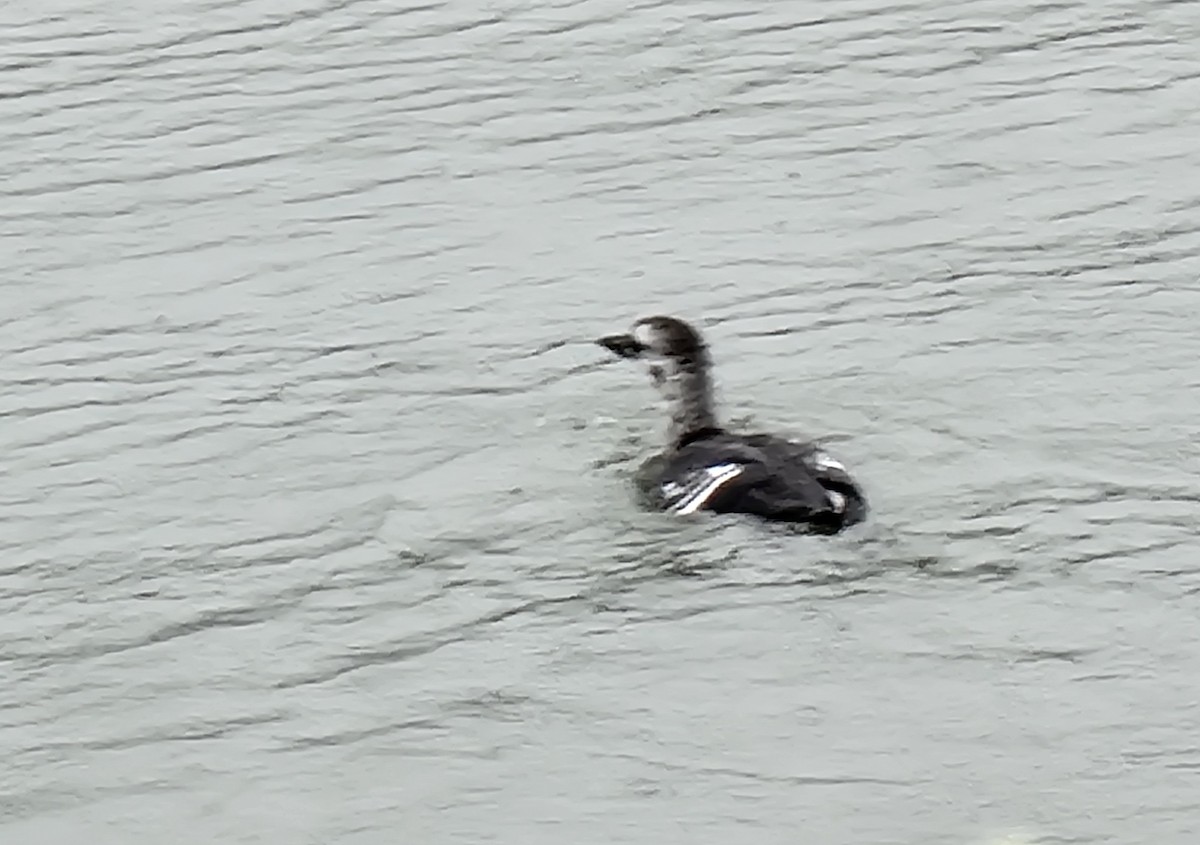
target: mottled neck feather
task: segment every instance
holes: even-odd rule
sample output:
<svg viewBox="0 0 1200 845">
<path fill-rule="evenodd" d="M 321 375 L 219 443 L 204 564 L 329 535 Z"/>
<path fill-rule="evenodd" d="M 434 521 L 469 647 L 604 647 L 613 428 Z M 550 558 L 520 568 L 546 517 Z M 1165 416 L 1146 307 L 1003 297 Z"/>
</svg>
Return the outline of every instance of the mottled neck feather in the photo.
<svg viewBox="0 0 1200 845">
<path fill-rule="evenodd" d="M 712 385 L 706 366 L 690 363 L 681 366 L 669 376 L 663 389 L 669 406 L 670 422 L 668 432 L 669 443 L 672 448 L 677 448 L 692 435 L 707 429 L 720 429 L 715 415 Z"/>
</svg>

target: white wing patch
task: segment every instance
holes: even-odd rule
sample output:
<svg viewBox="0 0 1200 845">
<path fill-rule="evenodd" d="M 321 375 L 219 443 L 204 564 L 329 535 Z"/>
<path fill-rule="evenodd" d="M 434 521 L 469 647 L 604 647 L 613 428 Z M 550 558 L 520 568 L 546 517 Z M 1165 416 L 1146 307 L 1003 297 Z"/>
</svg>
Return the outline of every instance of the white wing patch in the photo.
<svg viewBox="0 0 1200 845">
<path fill-rule="evenodd" d="M 668 508 L 671 512 L 682 515 L 694 513 L 708 503 L 720 489 L 744 472 L 745 466 L 732 463 L 723 463 L 704 468 L 691 475 L 683 485 L 669 482 L 662 485 L 664 496 L 671 502 Z"/>
<path fill-rule="evenodd" d="M 817 451 L 812 457 L 813 464 L 819 469 L 832 469 L 846 472 L 846 467 L 842 463 L 823 451 Z"/>
</svg>

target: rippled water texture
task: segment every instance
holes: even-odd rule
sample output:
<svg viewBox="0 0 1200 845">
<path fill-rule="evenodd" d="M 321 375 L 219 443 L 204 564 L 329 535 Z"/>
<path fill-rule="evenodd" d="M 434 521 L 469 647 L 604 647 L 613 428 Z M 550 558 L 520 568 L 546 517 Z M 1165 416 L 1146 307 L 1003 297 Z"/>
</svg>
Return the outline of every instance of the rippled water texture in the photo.
<svg viewBox="0 0 1200 845">
<path fill-rule="evenodd" d="M 1200 543 L 1196 542 L 1200 420 L 1200 4 L 1162 1 L 885 3 L 877 0 L 473 2 L 49 0 L 0 6 L 1 250 L 0 839 L 54 845 L 375 843 L 981 845 L 1009 835 L 1051 843 L 1195 844 L 1200 833 Z M 819 436 L 869 487 L 872 522 L 837 539 L 801 538 L 738 519 L 672 520 L 637 510 L 628 477 L 662 434 L 648 385 L 588 342 L 655 310 L 695 319 L 712 341 L 726 413 L 740 424 Z"/>
</svg>

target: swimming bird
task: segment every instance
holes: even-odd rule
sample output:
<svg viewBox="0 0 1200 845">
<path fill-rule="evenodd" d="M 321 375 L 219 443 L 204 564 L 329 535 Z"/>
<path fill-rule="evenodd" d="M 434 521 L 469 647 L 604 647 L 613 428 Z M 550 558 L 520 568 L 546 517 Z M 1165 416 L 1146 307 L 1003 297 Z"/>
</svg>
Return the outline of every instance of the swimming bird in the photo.
<svg viewBox="0 0 1200 845">
<path fill-rule="evenodd" d="M 621 358 L 642 363 L 648 368 L 652 384 L 665 400 L 669 415 L 666 450 L 646 461 L 638 471 L 635 482 L 647 505 L 679 515 L 702 511 L 750 514 L 768 520 L 800 524 L 815 533 L 832 534 L 864 520 L 868 510 L 865 495 L 843 464 L 813 442 L 794 441 L 769 433 L 740 434 L 728 430 L 719 422 L 715 409 L 711 355 L 701 334 L 681 318 L 658 315 L 638 319 L 628 333 L 603 336 L 595 342 Z"/>
</svg>

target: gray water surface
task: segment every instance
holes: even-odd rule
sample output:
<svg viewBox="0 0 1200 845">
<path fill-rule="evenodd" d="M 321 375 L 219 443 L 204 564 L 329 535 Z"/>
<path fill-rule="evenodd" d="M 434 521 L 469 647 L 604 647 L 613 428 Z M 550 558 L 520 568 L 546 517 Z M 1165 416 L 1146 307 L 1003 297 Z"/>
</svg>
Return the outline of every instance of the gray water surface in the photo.
<svg viewBox="0 0 1200 845">
<path fill-rule="evenodd" d="M 1162 0 L 891 2 L 885 0 L 405 2 L 318 0 L 131 3 L 47 0 L 0 6 L 0 293 L 0 759 L 0 840 L 51 845 L 509 843 L 513 845 L 715 843 L 966 845 L 1020 835 L 1030 842 L 1195 845 L 1200 834 L 1200 543 L 1196 538 L 1200 427 L 1200 5 Z M 740 519 L 670 520 L 635 508 L 629 474 L 658 443 L 662 424 L 641 376 L 606 359 L 588 340 L 660 310 L 696 320 L 712 342 L 727 415 L 741 425 L 815 435 L 856 471 L 873 498 L 871 523 L 837 539 L 797 537 Z"/>
</svg>

